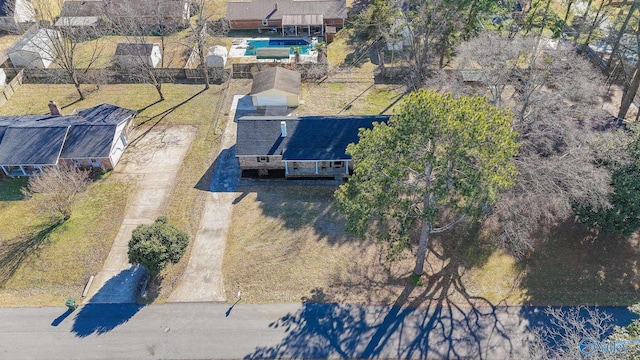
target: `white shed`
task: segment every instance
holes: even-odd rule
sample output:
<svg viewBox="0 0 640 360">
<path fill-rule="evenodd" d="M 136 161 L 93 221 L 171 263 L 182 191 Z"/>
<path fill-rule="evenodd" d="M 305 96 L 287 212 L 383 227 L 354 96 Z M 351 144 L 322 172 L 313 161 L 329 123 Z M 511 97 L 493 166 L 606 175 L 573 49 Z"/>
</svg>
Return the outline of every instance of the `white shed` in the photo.
<svg viewBox="0 0 640 360">
<path fill-rule="evenodd" d="M 8 50 L 8 55 L 12 63 L 15 67 L 38 68 L 48 68 L 55 59 L 56 54 L 54 42 L 62 39 L 60 32 L 50 29 L 38 29 L 28 32 L 17 41 L 15 45 Z"/>
<path fill-rule="evenodd" d="M 210 48 L 209 47 L 206 57 L 208 67 L 224 67 L 226 63 L 228 54 L 226 47 L 218 45 L 216 45 Z"/>
<path fill-rule="evenodd" d="M 159 44 L 143 43 L 119 43 L 116 48 L 115 59 L 120 66 L 124 68 L 133 68 L 141 66 L 157 67 L 161 60 L 162 56 Z"/>
<path fill-rule="evenodd" d="M 3 68 L 2 70 L 0 67 L 0 89 L 4 88 L 4 87 L 6 84 L 7 77 L 5 72 Z"/>
<path fill-rule="evenodd" d="M 271 68 L 261 71 L 253 75 L 252 89 L 250 93 L 254 106 L 259 107 L 283 106 L 290 107 L 296 107 L 300 105 L 301 82 L 301 74 L 297 72 L 280 67 L 271 67 Z"/>
</svg>

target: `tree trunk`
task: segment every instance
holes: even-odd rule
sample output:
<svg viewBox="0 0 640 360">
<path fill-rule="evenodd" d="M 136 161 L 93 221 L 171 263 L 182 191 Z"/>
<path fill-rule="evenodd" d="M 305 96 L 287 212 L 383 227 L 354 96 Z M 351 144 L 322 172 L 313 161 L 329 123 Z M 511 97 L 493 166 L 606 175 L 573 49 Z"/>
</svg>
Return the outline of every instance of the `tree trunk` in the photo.
<svg viewBox="0 0 640 360">
<path fill-rule="evenodd" d="M 413 272 L 416 276 L 421 276 L 424 272 L 424 265 L 426 258 L 427 248 L 429 240 L 431 229 L 431 223 L 426 221 L 423 224 L 420 237 L 416 258 L 416 263 Z M 429 201 L 425 197 L 425 203 Z"/>
<path fill-rule="evenodd" d="M 154 86 L 159 96 L 161 101 L 165 100 L 165 98 L 162 91 L 162 83 L 158 81 L 157 81 L 155 85 Z"/>
<path fill-rule="evenodd" d="M 574 1 L 572 0 L 571 2 L 570 0 L 567 6 L 567 10 L 564 17 L 563 23 L 566 25 L 568 20 L 568 17 L 570 13 L 570 11 Z"/>
<path fill-rule="evenodd" d="M 635 10 L 637 4 L 637 0 L 634 0 L 624 21 L 622 25 L 620 30 L 617 35 L 612 50 L 611 54 L 606 64 L 606 69 L 609 70 L 615 55 L 618 51 L 621 39 Z"/>
<path fill-rule="evenodd" d="M 576 45 L 582 32 L 582 28 L 584 25 L 585 22 L 586 24 L 588 14 L 593 0 L 589 0 L 586 7 L 585 11 L 582 17 L 584 23 L 579 27 L 576 35 L 574 41 L 574 45 Z M 579 53 L 583 52 L 581 51 L 583 50 L 579 50 Z"/>
<path fill-rule="evenodd" d="M 430 234 L 432 225 L 430 221 L 423 220 L 423 222 L 416 258 L 416 263 L 413 271 L 413 275 L 420 276 L 424 273 L 424 267 Z M 425 169 L 425 175 L 427 192 L 424 196 L 423 203 L 423 212 L 427 212 L 431 205 L 430 200 L 431 195 L 429 190 L 431 186 L 432 164 L 428 164 Z M 431 140 L 427 146 L 431 149 Z"/>
<path fill-rule="evenodd" d="M 71 75 L 72 80 L 75 88 L 80 98 L 80 100 L 84 100 L 85 98 L 85 97 L 81 89 L 80 83 L 78 79 L 77 75 L 74 71 Z"/>
<path fill-rule="evenodd" d="M 622 119 L 626 118 L 627 113 L 629 109 L 638 90 L 640 83 L 640 63 L 637 63 L 633 78 L 629 86 L 624 93 L 618 115 L 618 119 Z"/>
<path fill-rule="evenodd" d="M 598 8 L 596 15 L 592 24 L 587 38 L 584 45 L 583 46 L 585 47 L 589 45 L 591 38 L 596 27 L 600 16 L 600 14 L 605 4 L 604 0 Z"/>
</svg>

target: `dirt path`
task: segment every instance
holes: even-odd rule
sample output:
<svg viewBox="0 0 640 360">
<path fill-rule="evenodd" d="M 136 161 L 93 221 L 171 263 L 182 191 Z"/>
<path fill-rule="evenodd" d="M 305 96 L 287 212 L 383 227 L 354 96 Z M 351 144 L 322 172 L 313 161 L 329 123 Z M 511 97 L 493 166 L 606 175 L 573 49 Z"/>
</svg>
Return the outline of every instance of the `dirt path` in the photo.
<svg viewBox="0 0 640 360">
<path fill-rule="evenodd" d="M 85 302 L 96 303 L 135 303 L 138 295 L 138 285 L 145 272 L 143 268 L 131 265 L 128 260 L 128 245 L 133 229 L 140 224 L 152 223 L 162 212 L 168 197 L 173 189 L 183 159 L 196 133 L 196 127 L 190 126 L 155 127 L 144 135 L 135 133 L 133 139 L 139 136 L 128 148 L 120 163 L 111 175 L 111 179 L 137 181 L 135 193 L 129 200 L 124 218 L 111 250 L 100 272 L 96 275 L 87 295 Z"/>
</svg>

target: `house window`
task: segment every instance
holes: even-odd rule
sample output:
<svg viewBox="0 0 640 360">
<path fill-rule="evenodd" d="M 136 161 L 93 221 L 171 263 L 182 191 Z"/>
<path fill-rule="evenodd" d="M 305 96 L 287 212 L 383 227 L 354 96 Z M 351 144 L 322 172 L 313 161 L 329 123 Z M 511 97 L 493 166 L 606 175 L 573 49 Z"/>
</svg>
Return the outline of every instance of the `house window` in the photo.
<svg viewBox="0 0 640 360">
<path fill-rule="evenodd" d="M 343 162 L 341 161 L 334 161 L 330 163 L 330 166 L 334 168 L 342 168 L 343 166 Z"/>
<path fill-rule="evenodd" d="M 262 25 L 264 26 L 268 26 L 268 19 L 262 19 Z"/>
<path fill-rule="evenodd" d="M 93 167 L 100 167 L 101 165 L 99 161 L 100 160 L 94 159 L 90 159 L 91 165 Z"/>
<path fill-rule="evenodd" d="M 269 158 L 264 156 L 260 156 L 262 157 L 257 157 L 257 162 L 269 162 Z"/>
</svg>

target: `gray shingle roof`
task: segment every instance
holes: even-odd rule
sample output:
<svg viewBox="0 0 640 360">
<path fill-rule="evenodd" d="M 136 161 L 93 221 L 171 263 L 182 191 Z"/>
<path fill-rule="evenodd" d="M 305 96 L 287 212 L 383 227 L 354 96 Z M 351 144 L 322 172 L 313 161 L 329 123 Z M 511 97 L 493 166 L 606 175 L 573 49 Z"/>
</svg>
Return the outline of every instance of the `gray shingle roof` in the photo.
<svg viewBox="0 0 640 360">
<path fill-rule="evenodd" d="M 61 153 L 63 158 L 81 158 L 104 157 L 108 156 L 117 126 L 136 114 L 135 111 L 108 104 L 104 104 L 80 111 L 75 115 L 56 116 L 46 115 L 0 116 L 0 165 L 33 165 L 56 164 Z"/>
<path fill-rule="evenodd" d="M 271 67 L 271 68 L 261 71 L 253 75 L 253 80 L 250 94 L 253 95 L 272 89 L 276 89 L 293 94 L 299 95 L 301 91 L 301 74 L 297 72 L 280 67 Z"/>
<path fill-rule="evenodd" d="M 282 15 L 305 15 L 309 14 L 316 15 L 323 15 L 325 19 L 346 19 L 347 15 L 346 0 L 327 0 L 311 1 L 289 0 L 259 0 L 245 1 L 231 1 L 227 2 L 227 18 L 232 21 L 235 20 L 258 20 L 267 19 L 282 20 Z"/>
<path fill-rule="evenodd" d="M 118 43 L 116 50 L 115 55 L 128 55 L 143 56 L 147 56 L 151 55 L 153 48 L 154 44 L 148 43 Z"/>
<path fill-rule="evenodd" d="M 68 130 L 68 126 L 57 126 L 53 127 L 10 127 L 6 129 L 0 145 L 0 165 L 33 165 L 56 164 L 64 143 L 65 138 Z"/>
<path fill-rule="evenodd" d="M 348 144 L 357 142 L 359 139 L 358 135 L 361 128 L 372 128 L 374 122 L 387 122 L 390 116 L 373 116 L 316 116 L 294 117 L 272 117 L 250 116 L 243 117 L 238 120 L 237 131 L 236 154 L 240 156 L 247 156 L 282 155 L 284 160 L 344 160 L 352 158 L 345 152 Z M 287 137 L 281 137 L 281 121 L 286 121 Z"/>
<path fill-rule="evenodd" d="M 101 158 L 108 157 L 110 153 L 116 129 L 116 125 L 75 125 L 70 128 L 65 145 L 60 157 L 64 159 L 97 158 Z"/>
</svg>

